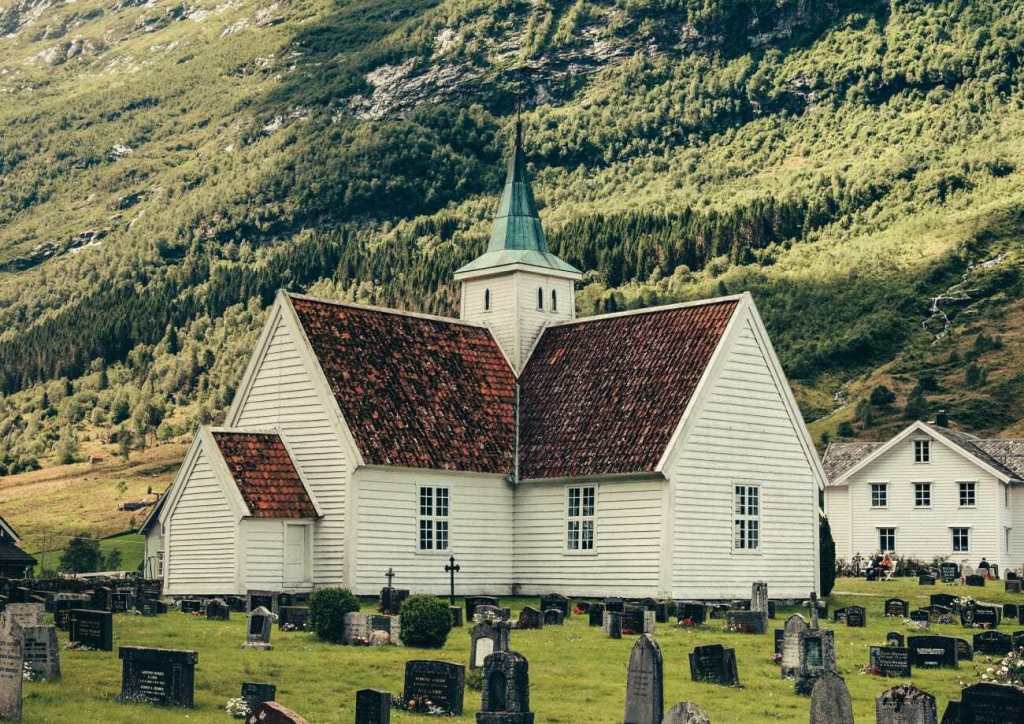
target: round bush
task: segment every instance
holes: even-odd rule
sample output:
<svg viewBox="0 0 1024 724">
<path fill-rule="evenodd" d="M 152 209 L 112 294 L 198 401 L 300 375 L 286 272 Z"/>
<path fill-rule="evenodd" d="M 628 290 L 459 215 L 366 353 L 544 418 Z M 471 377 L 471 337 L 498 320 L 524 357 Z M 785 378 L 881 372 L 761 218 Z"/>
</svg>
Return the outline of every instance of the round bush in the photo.
<svg viewBox="0 0 1024 724">
<path fill-rule="evenodd" d="M 326 588 L 314 592 L 310 599 L 309 606 L 309 614 L 310 626 L 320 639 L 338 644 L 343 640 L 344 624 L 344 614 L 358 611 L 360 607 L 359 601 L 348 589 L 334 588 Z"/>
<path fill-rule="evenodd" d="M 451 618 L 447 601 L 430 595 L 418 594 L 411 596 L 404 601 L 400 609 L 401 623 L 401 642 L 407 646 L 426 648 L 439 648 L 444 645 L 452 626 Z"/>
</svg>

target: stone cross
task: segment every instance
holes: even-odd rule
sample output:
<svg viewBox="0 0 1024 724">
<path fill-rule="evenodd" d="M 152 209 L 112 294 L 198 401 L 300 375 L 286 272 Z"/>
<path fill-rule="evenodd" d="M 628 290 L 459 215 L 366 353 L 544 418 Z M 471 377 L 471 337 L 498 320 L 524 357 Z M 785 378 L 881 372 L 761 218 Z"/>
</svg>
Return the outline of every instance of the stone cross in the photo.
<svg viewBox="0 0 1024 724">
<path fill-rule="evenodd" d="M 816 592 L 812 591 L 810 594 L 810 599 L 809 604 L 811 612 L 811 619 L 810 628 L 813 630 L 817 630 L 819 626 L 818 611 L 818 607 L 817 605 L 818 601 Z"/>
<path fill-rule="evenodd" d="M 446 565 L 444 571 L 450 575 L 450 605 L 455 605 L 455 574 L 461 570 L 460 566 L 456 562 L 454 555 L 450 556 L 448 565 Z"/>
</svg>

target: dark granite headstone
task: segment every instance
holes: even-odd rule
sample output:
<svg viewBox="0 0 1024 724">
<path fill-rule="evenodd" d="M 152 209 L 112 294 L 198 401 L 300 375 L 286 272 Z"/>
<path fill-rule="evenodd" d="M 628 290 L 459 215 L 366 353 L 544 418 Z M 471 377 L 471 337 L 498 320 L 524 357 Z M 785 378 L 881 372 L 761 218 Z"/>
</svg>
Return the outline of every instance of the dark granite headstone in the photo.
<svg viewBox="0 0 1024 724">
<path fill-rule="evenodd" d="M 939 568 L 942 581 L 946 583 L 953 583 L 959 578 L 960 574 L 959 566 L 954 562 L 947 561 L 940 564 Z"/>
<path fill-rule="evenodd" d="M 717 684 L 727 686 L 739 685 L 739 681 L 735 651 L 718 644 L 703 646 L 698 646 L 689 655 L 690 673 L 693 681 Z"/>
<path fill-rule="evenodd" d="M 954 612 L 959 611 L 960 605 L 960 601 L 957 596 L 950 594 L 932 594 L 929 598 L 929 604 L 932 606 L 941 606 Z"/>
<path fill-rule="evenodd" d="M 910 684 L 906 684 L 889 689 L 876 697 L 876 724 L 937 724 L 937 709 L 935 697 Z"/>
<path fill-rule="evenodd" d="M 785 629 L 780 629 L 776 628 L 774 631 L 774 654 L 781 657 L 785 638 Z"/>
<path fill-rule="evenodd" d="M 927 585 L 931 586 L 936 584 L 936 579 L 934 576 L 923 574 L 918 577 L 918 581 L 919 585 Z"/>
<path fill-rule="evenodd" d="M 958 724 L 1005 724 L 1024 721 L 1024 690 L 1015 687 L 986 683 L 978 683 L 964 689 L 961 694 Z"/>
<path fill-rule="evenodd" d="M 974 607 L 974 625 L 982 627 L 993 628 L 998 627 L 1001 620 L 1000 610 L 995 606 L 976 604 Z"/>
<path fill-rule="evenodd" d="M 487 656 L 491 653 L 509 651 L 510 647 L 509 624 L 502 622 L 481 621 L 473 626 L 470 632 L 471 641 L 469 665 L 471 669 L 479 669 L 483 667 Z"/>
<path fill-rule="evenodd" d="M 457 716 L 462 714 L 465 678 L 465 667 L 447 662 L 423 660 L 406 661 L 403 694 L 403 702 L 428 700 L 448 714 Z"/>
<path fill-rule="evenodd" d="M 112 613 L 124 613 L 129 611 L 133 606 L 133 601 L 134 597 L 131 591 L 117 590 L 110 594 L 110 605 Z"/>
<path fill-rule="evenodd" d="M 622 613 L 624 610 L 625 603 L 623 599 L 618 597 L 609 597 L 604 599 L 603 603 L 606 610 Z"/>
<path fill-rule="evenodd" d="M 1007 578 L 1004 582 L 1004 588 L 1005 592 L 1018 594 L 1022 592 L 1022 584 L 1024 584 L 1020 579 L 1011 579 Z"/>
<path fill-rule="evenodd" d="M 888 632 L 886 639 L 886 645 L 890 646 L 903 647 L 905 644 L 905 638 L 903 634 L 898 632 Z"/>
<path fill-rule="evenodd" d="M 529 606 L 525 606 L 521 611 L 516 626 L 517 630 L 527 630 L 544 628 L 545 620 L 545 616 L 539 611 Z"/>
<path fill-rule="evenodd" d="M 476 715 L 476 724 L 534 724 L 534 715 L 530 711 L 528 662 L 520 654 L 513 652 L 498 652 L 487 657 L 481 679 L 482 691 L 480 711 Z"/>
<path fill-rule="evenodd" d="M 847 609 L 846 622 L 847 626 L 854 627 L 864 627 L 866 624 L 867 614 L 865 608 L 860 606 L 849 606 Z"/>
<path fill-rule="evenodd" d="M 973 660 L 973 649 L 970 642 L 961 638 L 956 638 L 955 641 L 958 662 Z"/>
<path fill-rule="evenodd" d="M 543 611 L 543 621 L 545 626 L 556 625 L 563 625 L 563 612 L 559 609 L 548 609 Z"/>
<path fill-rule="evenodd" d="M 910 620 L 917 622 L 930 622 L 931 616 L 929 609 L 916 609 L 911 611 L 909 616 Z"/>
<path fill-rule="evenodd" d="M 71 643 L 97 650 L 112 651 L 113 618 L 111 612 L 82 609 L 75 609 L 70 612 L 69 639 Z"/>
<path fill-rule="evenodd" d="M 897 598 L 891 598 L 886 600 L 884 607 L 885 616 L 890 616 L 902 618 L 906 618 L 910 612 L 909 604 L 906 600 Z"/>
<path fill-rule="evenodd" d="M 310 610 L 308 606 L 291 606 L 279 606 L 278 623 L 279 629 L 288 630 L 306 630 L 309 623 L 309 614 Z"/>
<path fill-rule="evenodd" d="M 250 682 L 243 682 L 241 686 L 240 697 L 245 700 L 251 711 L 261 704 L 267 701 L 274 701 L 276 696 L 276 687 L 274 684 Z"/>
<path fill-rule="evenodd" d="M 167 605 L 155 598 L 138 598 L 136 601 L 136 609 L 142 616 L 151 617 L 161 614 L 167 613 Z"/>
<path fill-rule="evenodd" d="M 622 613 L 615 611 L 606 611 L 605 615 L 608 621 L 607 630 L 609 637 L 613 639 L 621 639 L 622 635 Z"/>
<path fill-rule="evenodd" d="M 463 608 L 456 606 L 449 606 L 449 610 L 451 617 L 453 627 L 458 628 L 463 627 Z"/>
<path fill-rule="evenodd" d="M 60 651 L 55 627 L 43 625 L 23 627 L 22 632 L 24 641 L 23 646 L 24 663 L 27 669 L 31 669 L 37 679 L 48 681 L 59 679 L 61 675 L 60 664 Z"/>
<path fill-rule="evenodd" d="M 634 644 L 628 664 L 624 724 L 661 724 L 664 710 L 663 697 L 663 658 L 659 647 L 650 635 L 644 634 Z"/>
<path fill-rule="evenodd" d="M 372 689 L 363 689 L 356 692 L 356 703 L 355 724 L 390 724 L 391 693 Z"/>
<path fill-rule="evenodd" d="M 197 599 L 183 599 L 180 603 L 180 612 L 189 614 L 200 613 L 203 609 L 203 602 Z M 116 609 L 113 609 L 116 613 Z"/>
<path fill-rule="evenodd" d="M 1010 621 L 1015 621 L 1019 616 L 1019 606 L 1016 604 L 1003 604 L 1003 619 Z"/>
<path fill-rule="evenodd" d="M 907 646 L 910 650 L 911 665 L 915 667 L 928 668 L 942 667 L 947 668 L 956 668 L 958 661 L 958 654 L 955 639 L 945 636 L 925 636 L 908 636 Z"/>
<path fill-rule="evenodd" d="M 276 615 L 279 605 L 279 592 L 264 590 L 249 590 L 247 593 L 247 612 L 251 612 L 261 607 Z"/>
<path fill-rule="evenodd" d="M 622 630 L 624 635 L 639 635 L 645 633 L 644 620 L 644 616 L 645 608 L 641 606 L 625 605 L 622 617 Z"/>
<path fill-rule="evenodd" d="M 976 653 L 990 655 L 1003 656 L 1010 652 L 1013 648 L 1011 636 L 1007 634 L 996 631 L 984 631 L 973 636 L 973 649 Z"/>
<path fill-rule="evenodd" d="M 605 609 L 603 604 L 598 603 L 591 604 L 587 613 L 589 626 L 602 626 Z"/>
<path fill-rule="evenodd" d="M 540 601 L 539 610 L 544 611 L 552 609 L 557 609 L 562 612 L 563 619 L 567 618 L 571 615 L 570 600 L 566 597 L 559 594 L 547 594 L 540 597 Z"/>
<path fill-rule="evenodd" d="M 381 590 L 378 607 L 380 611 L 385 614 L 392 615 L 399 615 L 401 604 L 410 594 L 410 590 L 398 589 L 391 587 L 385 587 Z"/>
<path fill-rule="evenodd" d="M 695 625 L 700 625 L 705 623 L 707 616 L 706 606 L 702 603 L 696 602 L 684 602 L 677 603 L 676 610 L 677 614 L 677 618 L 680 623 L 689 622 Z"/>
<path fill-rule="evenodd" d="M 870 666 L 882 676 L 907 678 L 911 676 L 910 652 L 907 648 L 891 646 L 872 646 L 869 651 L 869 658 Z"/>
<path fill-rule="evenodd" d="M 833 610 L 832 619 L 834 623 L 840 623 L 838 622 L 846 623 L 847 616 L 848 612 L 848 606 L 843 608 L 837 608 Z"/>
<path fill-rule="evenodd" d="M 767 616 L 766 612 L 758 611 L 730 611 L 727 616 L 727 624 L 728 628 L 738 633 L 759 634 L 765 633 L 767 626 Z"/>
<path fill-rule="evenodd" d="M 222 599 L 214 598 L 206 602 L 205 609 L 205 615 L 208 620 L 214 620 L 225 621 L 230 620 L 230 610 L 226 603 Z"/>
<path fill-rule="evenodd" d="M 247 629 L 247 638 L 243 647 L 267 650 L 273 649 L 270 642 L 273 618 L 273 614 L 262 605 L 250 611 Z"/>
<path fill-rule="evenodd" d="M 810 714 L 810 724 L 853 724 L 854 720 L 851 697 L 844 681 L 841 677 L 831 671 L 827 671 L 818 676 L 811 691 Z"/>
<path fill-rule="evenodd" d="M 128 703 L 149 703 L 168 706 L 192 707 L 194 699 L 194 670 L 199 655 L 194 651 L 133 647 L 119 647 L 119 657 L 122 661 L 122 690 L 118 700 Z"/>
<path fill-rule="evenodd" d="M 1012 634 L 1012 642 L 1015 649 L 1020 648 L 1024 648 L 1024 631 L 1017 631 Z"/>
<path fill-rule="evenodd" d="M 964 581 L 965 585 L 975 587 L 984 587 L 986 583 L 985 577 L 980 575 L 975 574 L 964 577 Z"/>
<path fill-rule="evenodd" d="M 467 622 L 472 622 L 476 607 L 484 605 L 498 607 L 500 600 L 494 597 L 482 596 L 471 596 L 465 598 L 464 602 Z"/>
</svg>

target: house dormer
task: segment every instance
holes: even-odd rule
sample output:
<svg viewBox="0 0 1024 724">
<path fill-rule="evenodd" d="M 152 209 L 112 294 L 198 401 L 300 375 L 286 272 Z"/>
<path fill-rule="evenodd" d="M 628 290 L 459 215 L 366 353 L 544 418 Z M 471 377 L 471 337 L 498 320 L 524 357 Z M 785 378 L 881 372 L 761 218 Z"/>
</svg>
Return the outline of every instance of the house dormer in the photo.
<svg viewBox="0 0 1024 724">
<path fill-rule="evenodd" d="M 527 175 L 521 123 L 517 120 L 513 152 L 508 164 L 507 179 L 492 227 L 486 253 L 456 271 L 455 280 L 461 282 L 460 319 L 488 326 L 518 374 L 524 367 L 533 346 L 545 325 L 575 319 L 575 282 L 583 276 L 579 270 L 549 252 Z"/>
</svg>

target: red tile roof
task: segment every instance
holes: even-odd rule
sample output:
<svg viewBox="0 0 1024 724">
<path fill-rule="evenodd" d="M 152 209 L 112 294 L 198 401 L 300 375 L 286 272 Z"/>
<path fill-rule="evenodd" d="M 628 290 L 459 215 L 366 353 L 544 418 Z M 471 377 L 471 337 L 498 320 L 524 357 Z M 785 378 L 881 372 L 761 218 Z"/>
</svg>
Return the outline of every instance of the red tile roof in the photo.
<svg viewBox="0 0 1024 724">
<path fill-rule="evenodd" d="M 366 463 L 508 474 L 512 472 L 515 431 L 515 377 L 497 343 L 486 328 L 449 321 L 291 296 L 291 302 L 360 451 Z"/>
<path fill-rule="evenodd" d="M 245 502 L 253 516 L 259 518 L 317 518 L 317 512 L 280 437 L 276 434 L 227 431 L 213 431 L 212 435 Z"/>
<path fill-rule="evenodd" d="M 557 325 L 545 330 L 520 377 L 520 479 L 571 477 L 605 474 L 647 472 L 655 470 L 737 305 L 735 299 L 698 305 L 666 308 Z"/>
</svg>

